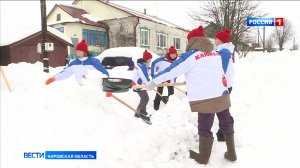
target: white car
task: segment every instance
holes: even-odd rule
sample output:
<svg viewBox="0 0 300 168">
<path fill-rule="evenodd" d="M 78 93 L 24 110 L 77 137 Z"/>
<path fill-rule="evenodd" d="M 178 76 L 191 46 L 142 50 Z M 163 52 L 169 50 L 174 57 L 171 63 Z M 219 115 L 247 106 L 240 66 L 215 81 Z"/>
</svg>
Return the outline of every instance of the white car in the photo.
<svg viewBox="0 0 300 168">
<path fill-rule="evenodd" d="M 110 77 L 117 77 L 126 78 L 130 79 L 134 65 L 138 59 L 143 57 L 143 52 L 146 50 L 152 54 L 152 61 L 160 57 L 160 56 L 147 49 L 143 48 L 135 47 L 119 47 L 115 48 L 111 48 L 104 51 L 99 55 L 96 58 L 100 60 L 104 67 L 109 70 Z"/>
<path fill-rule="evenodd" d="M 138 59 L 143 57 L 143 52 L 147 49 L 136 47 L 118 47 L 116 48 L 111 48 L 104 51 L 98 56 L 97 57 L 106 68 L 109 69 L 119 66 L 128 66 L 131 71 L 133 67 L 137 60 Z M 160 57 L 160 56 L 156 54 L 149 50 L 146 50 L 151 53 L 153 57 L 152 60 L 154 60 Z"/>
</svg>

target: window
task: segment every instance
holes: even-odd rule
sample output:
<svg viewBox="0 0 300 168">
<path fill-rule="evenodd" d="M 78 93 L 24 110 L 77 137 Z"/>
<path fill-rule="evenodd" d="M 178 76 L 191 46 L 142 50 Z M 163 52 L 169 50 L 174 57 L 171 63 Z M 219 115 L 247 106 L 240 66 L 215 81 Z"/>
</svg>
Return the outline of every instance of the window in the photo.
<svg viewBox="0 0 300 168">
<path fill-rule="evenodd" d="M 115 57 L 105 57 L 102 61 L 103 66 L 107 69 L 111 69 L 118 66 L 127 66 L 130 68 L 127 70 L 133 70 L 134 68 L 134 63 L 132 59 L 133 58 L 121 56 L 117 56 Z"/>
<path fill-rule="evenodd" d="M 157 33 L 157 47 L 164 48 L 168 47 L 167 46 L 166 43 L 167 45 L 167 34 L 163 33 Z"/>
<path fill-rule="evenodd" d="M 140 33 L 141 32 L 140 42 L 141 46 L 150 46 L 150 41 L 149 40 L 150 36 L 149 38 L 150 32 L 148 29 L 141 29 Z"/>
<path fill-rule="evenodd" d="M 175 49 L 180 50 L 181 45 L 181 41 L 180 38 L 174 38 L 174 45 Z"/>
<path fill-rule="evenodd" d="M 56 29 L 62 33 L 64 33 L 64 27 L 60 27 L 56 28 Z"/>
<path fill-rule="evenodd" d="M 57 18 L 56 19 L 57 21 L 61 21 L 61 14 L 57 14 Z"/>
<path fill-rule="evenodd" d="M 83 39 L 85 39 L 88 45 L 91 45 L 103 47 L 107 47 L 107 33 L 102 31 L 91 30 L 87 29 L 83 29 Z"/>
</svg>

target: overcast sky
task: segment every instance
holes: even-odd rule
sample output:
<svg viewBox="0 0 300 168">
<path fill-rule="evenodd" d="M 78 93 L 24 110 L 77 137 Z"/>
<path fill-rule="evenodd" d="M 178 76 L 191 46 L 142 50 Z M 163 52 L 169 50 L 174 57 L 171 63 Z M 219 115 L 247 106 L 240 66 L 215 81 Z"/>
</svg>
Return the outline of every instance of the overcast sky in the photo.
<svg viewBox="0 0 300 168">
<path fill-rule="evenodd" d="M 143 12 L 144 8 L 146 8 L 148 13 L 162 18 L 181 26 L 186 28 L 191 29 L 197 26 L 197 24 L 191 20 L 187 14 L 187 12 L 193 9 L 199 9 L 203 2 L 199 1 L 132 1 L 110 0 L 111 2 L 137 10 Z M 41 21 L 40 14 L 40 3 L 38 0 L 32 1 L 6 1 L 0 0 L 1 14 L 1 30 L 1 36 L 7 36 L 11 32 L 20 33 L 21 29 L 36 26 L 40 26 Z M 300 45 L 300 1 L 261 1 L 261 8 L 265 11 L 269 13 L 269 17 L 283 17 L 289 19 L 292 23 L 296 32 L 296 42 Z M 69 1 L 65 0 L 63 1 L 59 1 L 47 0 L 47 13 L 49 13 L 56 3 L 63 4 L 71 4 L 73 0 Z M 271 32 L 274 27 L 267 27 L 266 31 Z"/>
</svg>

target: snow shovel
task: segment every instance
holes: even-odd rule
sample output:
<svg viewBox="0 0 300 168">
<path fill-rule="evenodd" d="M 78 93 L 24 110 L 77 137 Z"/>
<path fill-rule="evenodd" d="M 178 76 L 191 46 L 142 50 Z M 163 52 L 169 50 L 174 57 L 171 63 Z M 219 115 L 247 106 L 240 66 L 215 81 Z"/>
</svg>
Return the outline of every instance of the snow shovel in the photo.
<svg viewBox="0 0 300 168">
<path fill-rule="evenodd" d="M 133 107 L 129 105 L 125 102 L 114 95 L 110 92 L 106 92 L 106 97 L 112 97 L 116 100 L 130 109 L 136 113 L 137 113 L 137 110 L 133 108 Z M 150 121 L 150 117 L 144 116 L 145 115 L 138 114 L 138 118 L 140 118 L 146 123 L 150 125 L 152 125 L 152 122 Z"/>
<path fill-rule="evenodd" d="M 116 93 L 126 92 L 130 89 L 132 84 L 132 80 L 123 78 L 103 78 L 103 82 L 102 83 L 103 87 L 103 91 L 107 92 Z"/>
<path fill-rule="evenodd" d="M 138 85 L 132 86 L 132 81 L 131 79 L 119 78 L 103 78 L 103 82 L 102 83 L 103 87 L 103 91 L 107 92 L 116 93 L 126 92 L 129 91 L 130 88 L 146 88 L 146 85 Z M 166 83 L 160 84 L 156 87 L 171 86 L 180 86 L 185 85 L 185 82 L 181 82 L 183 83 L 170 83 L 172 84 Z"/>
</svg>

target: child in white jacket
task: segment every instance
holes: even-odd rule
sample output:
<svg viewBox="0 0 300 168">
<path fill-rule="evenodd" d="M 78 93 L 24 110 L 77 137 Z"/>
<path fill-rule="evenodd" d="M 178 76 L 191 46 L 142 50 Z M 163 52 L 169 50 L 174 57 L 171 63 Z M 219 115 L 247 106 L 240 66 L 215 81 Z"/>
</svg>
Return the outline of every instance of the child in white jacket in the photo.
<svg viewBox="0 0 300 168">
<path fill-rule="evenodd" d="M 176 60 L 178 56 L 177 51 L 173 46 L 171 46 L 168 51 L 166 55 L 163 57 L 158 58 L 152 62 L 151 67 L 151 74 L 152 78 L 157 74 L 167 68 Z M 157 110 L 158 110 L 160 106 L 161 96 L 163 92 L 164 88 L 165 87 L 158 87 L 157 90 L 161 95 L 157 94 L 154 100 L 154 109 Z M 173 95 L 174 93 L 174 87 L 172 86 L 167 86 L 168 90 L 168 96 Z M 175 83 L 176 79 L 175 77 L 174 79 L 166 81 L 166 82 L 171 83 Z"/>
<path fill-rule="evenodd" d="M 138 59 L 133 70 L 132 78 L 133 82 L 132 85 L 139 85 L 146 84 L 150 81 L 148 72 L 148 68 L 152 59 L 152 57 L 151 53 L 146 50 L 145 50 L 143 54 L 143 58 Z M 144 119 L 145 120 L 150 121 L 150 120 L 146 115 L 148 114 L 146 110 L 146 107 L 149 101 L 149 97 L 146 89 L 134 89 L 134 91 L 138 94 L 140 98 L 140 102 L 137 108 L 137 112 L 135 113 L 135 117 L 140 117 Z"/>
<path fill-rule="evenodd" d="M 59 73 L 48 79 L 45 83 L 47 85 L 55 81 L 58 81 L 63 80 L 68 78 L 74 74 L 76 80 L 79 85 L 84 85 L 83 80 L 86 76 L 88 70 L 97 70 L 109 77 L 109 73 L 108 72 L 101 63 L 98 59 L 91 57 L 88 56 L 88 46 L 85 41 L 86 40 L 82 40 L 81 42 L 77 44 L 76 49 L 77 58 L 73 61 L 65 68 Z"/>
<path fill-rule="evenodd" d="M 216 38 L 215 42 L 216 46 L 216 51 L 221 55 L 222 61 L 222 66 L 226 77 L 228 89 L 229 93 L 231 93 L 233 84 L 234 72 L 233 54 L 235 46 L 230 42 L 230 31 L 231 30 L 227 29 L 226 30 L 218 32 L 217 32 L 215 36 Z M 225 141 L 223 133 L 222 132 L 220 128 L 216 134 L 217 136 L 217 140 L 221 142 Z M 232 125 L 234 122 L 234 120 L 232 116 L 230 116 L 232 121 Z"/>
</svg>

